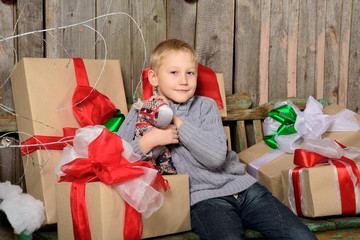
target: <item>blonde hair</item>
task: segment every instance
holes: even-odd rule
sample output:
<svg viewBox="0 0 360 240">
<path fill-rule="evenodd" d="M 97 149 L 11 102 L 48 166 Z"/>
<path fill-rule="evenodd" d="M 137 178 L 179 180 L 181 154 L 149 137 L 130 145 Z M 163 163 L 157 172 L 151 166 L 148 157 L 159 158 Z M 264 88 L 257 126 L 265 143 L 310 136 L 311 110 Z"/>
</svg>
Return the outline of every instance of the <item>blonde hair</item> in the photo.
<svg viewBox="0 0 360 240">
<path fill-rule="evenodd" d="M 198 61 L 196 52 L 195 51 L 189 44 L 181 40 L 175 39 L 169 39 L 163 41 L 157 45 L 157 46 L 153 51 L 150 58 L 150 69 L 156 71 L 158 70 L 161 64 L 161 60 L 165 57 L 172 51 L 176 51 L 180 52 L 181 51 L 189 53 L 192 57 L 197 67 L 197 65 Z"/>
</svg>

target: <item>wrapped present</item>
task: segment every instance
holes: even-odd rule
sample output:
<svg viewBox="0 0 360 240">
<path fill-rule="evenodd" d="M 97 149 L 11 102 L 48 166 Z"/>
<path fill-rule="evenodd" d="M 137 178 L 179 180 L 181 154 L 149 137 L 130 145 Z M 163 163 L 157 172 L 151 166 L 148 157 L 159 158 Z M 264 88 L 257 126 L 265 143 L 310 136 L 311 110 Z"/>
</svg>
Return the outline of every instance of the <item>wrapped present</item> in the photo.
<svg viewBox="0 0 360 240">
<path fill-rule="evenodd" d="M 167 190 L 167 186 L 164 179 L 155 167 L 150 163 L 145 161 L 140 161 L 140 156 L 134 152 L 130 144 L 122 140 L 123 139 L 103 126 L 97 125 L 95 126 L 87 126 L 77 130 L 73 142 L 73 146 L 68 146 L 64 148 L 62 157 L 58 166 L 55 172 L 61 176 L 60 181 L 72 182 L 69 196 L 71 209 L 74 235 L 75 239 L 92 239 L 91 235 L 85 198 L 85 185 L 90 182 L 99 181 L 114 187 L 125 201 L 124 236 L 125 239 L 140 239 L 142 232 L 142 228 L 141 215 L 149 217 L 160 208 L 164 200 L 162 195 L 159 191 L 160 189 Z M 58 210 L 62 212 L 63 208 Z"/>
<path fill-rule="evenodd" d="M 323 109 L 321 104 L 310 96 L 307 102 L 306 108 L 302 113 L 291 101 L 287 101 L 275 104 L 275 109 L 271 113 L 272 117 L 265 119 L 264 124 L 265 141 L 260 142 L 243 151 L 238 154 L 241 162 L 247 164 L 248 172 L 256 178 L 263 185 L 276 197 L 281 201 L 285 203 L 281 175 L 281 170 L 286 170 L 294 166 L 293 159 L 293 154 L 294 150 L 300 147 L 304 139 L 320 139 L 325 137 L 340 140 L 353 134 L 355 130 L 360 129 L 360 116 L 338 105 L 333 104 Z"/>
<path fill-rule="evenodd" d="M 294 156 L 294 163 L 296 167 L 282 171 L 282 180 L 285 200 L 285 204 L 294 211 L 293 212 L 300 216 L 313 217 L 320 217 L 336 215 L 354 215 L 360 213 L 360 197 L 359 193 L 360 187 L 360 177 L 358 169 L 360 165 L 360 131 L 358 131 L 345 138 L 338 142 L 328 138 L 320 140 L 306 140 L 302 149 L 296 149 Z"/>
<path fill-rule="evenodd" d="M 23 58 L 17 65 L 11 79 L 14 102 L 17 115 L 17 125 L 21 142 L 32 136 L 40 136 L 40 142 L 46 141 L 53 143 L 57 141 L 62 140 L 57 146 L 59 150 L 49 150 L 46 145 L 38 150 L 23 156 L 23 161 L 27 193 L 44 202 L 46 213 L 46 218 L 44 224 L 52 224 L 57 222 L 56 214 L 55 185 L 59 179 L 54 172 L 55 168 L 61 157 L 63 147 L 67 145 L 65 135 L 70 136 L 74 134 L 73 129 L 81 127 L 73 111 L 73 107 L 72 96 L 77 86 L 77 82 L 73 60 L 69 59 Z M 118 60 L 83 60 L 87 70 L 87 75 L 90 86 L 94 86 L 97 90 L 105 95 L 123 114 L 127 115 L 127 107 L 121 72 L 120 64 Z M 28 151 L 32 146 L 26 145 L 21 151 Z M 80 115 L 82 109 L 79 109 Z"/>
<path fill-rule="evenodd" d="M 91 235 L 92 239 L 116 240 L 123 239 L 123 234 L 125 222 L 125 209 L 126 205 L 123 199 L 112 185 L 107 185 L 101 182 L 86 183 L 85 201 L 86 203 Z M 141 238 L 147 238 L 191 230 L 190 218 L 189 181 L 188 175 L 169 175 L 164 177 L 168 182 L 171 188 L 164 192 L 162 190 L 164 197 L 164 202 L 160 209 L 148 218 L 142 217 L 143 230 Z M 70 208 L 70 195 L 71 183 L 65 182 L 61 182 L 56 185 L 56 197 L 58 209 L 58 240 L 69 240 L 74 239 L 72 218 Z"/>
</svg>

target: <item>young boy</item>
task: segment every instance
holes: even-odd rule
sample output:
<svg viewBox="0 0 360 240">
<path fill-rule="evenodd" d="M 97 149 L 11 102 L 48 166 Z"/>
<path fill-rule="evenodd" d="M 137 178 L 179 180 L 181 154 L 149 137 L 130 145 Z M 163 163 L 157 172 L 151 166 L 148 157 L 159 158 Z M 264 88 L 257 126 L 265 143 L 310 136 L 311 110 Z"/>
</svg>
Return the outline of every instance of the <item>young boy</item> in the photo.
<svg viewBox="0 0 360 240">
<path fill-rule="evenodd" d="M 317 239 L 302 221 L 284 205 L 272 196 L 270 192 L 245 171 L 245 165 L 240 162 L 235 152 L 227 150 L 226 139 L 218 107 L 213 99 L 200 96 L 194 96 L 197 84 L 197 56 L 193 48 L 185 42 L 174 39 L 162 41 L 154 50 L 150 59 L 150 70 L 148 74 L 150 83 L 158 91 L 158 96 L 153 96 L 168 103 L 174 111 L 173 123 L 165 129 L 153 128 L 141 138 L 134 139 L 134 131 L 138 113 L 133 107 L 117 133 L 125 140 L 130 142 L 135 152 L 139 154 L 144 160 L 153 153 L 151 151 L 155 146 L 170 145 L 172 161 L 178 174 L 185 174 L 189 176 L 190 180 L 191 219 L 192 229 L 203 239 L 244 239 L 244 227 L 250 228 L 260 232 L 269 239 Z"/>
</svg>

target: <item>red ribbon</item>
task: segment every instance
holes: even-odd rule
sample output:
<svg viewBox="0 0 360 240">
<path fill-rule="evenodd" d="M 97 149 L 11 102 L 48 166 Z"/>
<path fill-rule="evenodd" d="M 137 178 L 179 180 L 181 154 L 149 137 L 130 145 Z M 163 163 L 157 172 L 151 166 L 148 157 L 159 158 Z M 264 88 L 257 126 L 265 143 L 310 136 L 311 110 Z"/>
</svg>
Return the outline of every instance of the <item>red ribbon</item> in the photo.
<svg viewBox="0 0 360 240">
<path fill-rule="evenodd" d="M 299 167 L 294 168 L 292 172 L 292 176 L 294 192 L 296 211 L 299 216 L 303 216 L 301 208 L 301 203 L 300 174 L 300 170 L 304 167 L 313 167 L 318 164 L 331 162 L 336 167 L 338 178 L 341 201 L 342 215 L 350 215 L 355 214 L 356 210 L 356 202 L 355 198 L 354 185 L 351 177 L 344 164 L 345 163 L 350 164 L 352 170 L 357 179 L 355 186 L 360 182 L 360 175 L 356 163 L 352 160 L 343 156 L 339 159 L 330 159 L 327 157 L 319 154 L 315 152 L 310 152 L 300 149 L 296 149 L 294 156 L 294 164 L 298 165 Z M 346 148 L 345 146 L 338 143 L 342 148 Z"/>
<path fill-rule="evenodd" d="M 218 83 L 217 78 L 215 72 L 211 69 L 204 66 L 200 64 L 198 65 L 197 87 L 194 95 L 203 96 L 209 97 L 215 100 L 219 109 L 223 109 L 223 104 Z M 151 68 L 143 69 L 142 77 L 143 75 L 143 100 L 149 99 L 153 94 L 152 87 L 148 79 L 148 73 Z"/>
<path fill-rule="evenodd" d="M 117 135 L 105 128 L 99 137 L 89 144 L 88 149 L 88 158 L 78 158 L 69 163 L 62 166 L 60 170 L 67 174 L 60 178 L 60 182 L 65 181 L 72 182 L 70 199 L 75 239 L 91 239 L 85 200 L 85 183 L 99 180 L 108 185 L 122 182 L 139 177 L 145 173 L 139 166 L 154 168 L 149 162 L 141 161 L 131 163 L 121 155 L 124 150 L 121 138 Z M 124 235 L 124 239 L 140 239 L 142 233 L 141 214 L 131 207 L 130 205 L 126 204 Z M 167 190 L 165 182 L 161 175 L 158 173 L 157 178 L 153 186 L 157 190 L 161 189 Z"/>
<path fill-rule="evenodd" d="M 63 135 L 62 137 L 52 136 L 46 136 L 36 135 L 21 143 L 22 147 L 20 147 L 21 151 L 21 155 L 26 155 L 30 153 L 40 149 L 61 150 L 68 145 L 73 145 L 72 141 L 74 137 L 76 130 L 76 128 L 63 128 Z M 49 145 L 42 145 L 45 143 L 52 143 Z M 66 141 L 68 142 L 63 142 Z"/>
<path fill-rule="evenodd" d="M 107 97 L 96 90 L 89 86 L 88 78 L 86 72 L 85 66 L 81 58 L 73 58 L 77 83 L 77 87 L 75 88 L 72 100 L 73 107 L 73 111 L 82 128 L 89 125 L 101 125 L 110 119 L 115 115 L 117 111 L 115 106 Z"/>
<path fill-rule="evenodd" d="M 89 83 L 83 59 L 79 58 L 74 58 L 73 60 L 77 84 L 72 99 L 73 111 L 78 121 L 82 127 L 90 125 L 102 125 L 114 116 L 117 111 L 115 105 L 106 96 L 89 86 Z M 64 135 L 62 137 L 37 135 L 21 143 L 24 147 L 21 147 L 22 155 L 28 154 L 39 149 L 46 149 L 40 144 L 47 143 L 59 142 L 60 143 L 48 145 L 45 147 L 51 150 L 62 150 L 67 144 L 60 141 L 65 138 L 71 140 L 75 134 L 75 128 L 63 128 Z M 27 147 L 27 145 L 32 145 L 34 144 L 38 144 L 38 146 L 31 146 Z"/>
</svg>

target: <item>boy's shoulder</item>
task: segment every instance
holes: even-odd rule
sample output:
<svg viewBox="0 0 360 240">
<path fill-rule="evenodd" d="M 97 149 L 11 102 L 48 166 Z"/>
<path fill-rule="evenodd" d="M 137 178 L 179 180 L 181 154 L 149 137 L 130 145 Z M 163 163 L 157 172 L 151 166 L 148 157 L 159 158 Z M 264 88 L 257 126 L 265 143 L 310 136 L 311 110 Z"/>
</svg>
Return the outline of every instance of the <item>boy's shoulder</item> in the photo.
<svg viewBox="0 0 360 240">
<path fill-rule="evenodd" d="M 193 97 L 196 102 L 206 103 L 211 104 L 216 104 L 216 101 L 213 99 L 209 97 L 203 96 L 198 96 L 196 95 Z"/>
</svg>

